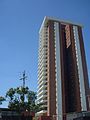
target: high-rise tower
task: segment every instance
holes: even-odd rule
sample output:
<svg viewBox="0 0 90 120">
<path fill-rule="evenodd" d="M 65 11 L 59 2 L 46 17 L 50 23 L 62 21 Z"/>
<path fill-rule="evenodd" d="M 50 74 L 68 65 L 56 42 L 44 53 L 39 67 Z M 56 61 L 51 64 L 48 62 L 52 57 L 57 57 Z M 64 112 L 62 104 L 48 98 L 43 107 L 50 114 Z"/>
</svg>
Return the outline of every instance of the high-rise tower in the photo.
<svg viewBox="0 0 90 120">
<path fill-rule="evenodd" d="M 40 38 L 39 42 L 39 46 L 38 75 L 38 102 L 43 104 L 42 105 L 42 110 L 39 112 L 45 114 L 52 116 L 56 115 L 60 117 L 60 120 L 63 120 L 64 116 L 68 113 L 73 112 L 87 111 L 88 107 L 88 101 L 87 97 L 89 92 L 89 88 L 87 70 L 85 55 L 83 40 L 82 33 L 82 26 L 78 24 L 75 24 L 71 22 L 65 21 L 60 20 L 47 17 L 45 17 L 40 29 L 39 34 L 39 38 Z"/>
</svg>

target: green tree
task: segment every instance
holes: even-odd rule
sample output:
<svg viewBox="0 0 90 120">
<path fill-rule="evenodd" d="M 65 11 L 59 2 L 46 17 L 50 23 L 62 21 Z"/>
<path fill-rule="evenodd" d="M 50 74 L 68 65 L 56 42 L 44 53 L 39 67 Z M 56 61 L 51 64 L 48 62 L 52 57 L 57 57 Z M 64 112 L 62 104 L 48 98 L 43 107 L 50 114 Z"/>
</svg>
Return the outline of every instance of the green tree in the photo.
<svg viewBox="0 0 90 120">
<path fill-rule="evenodd" d="M 36 93 L 32 91 L 30 91 L 28 87 L 23 88 L 25 87 L 18 87 L 14 89 L 12 88 L 9 89 L 6 94 L 6 98 L 9 100 L 9 104 L 8 107 L 12 110 L 17 110 L 18 112 L 23 111 L 27 111 L 25 110 L 36 112 L 40 110 L 40 105 L 39 104 L 35 104 L 35 101 L 37 97 L 36 98 Z"/>
<path fill-rule="evenodd" d="M 15 89 L 11 88 L 7 91 L 6 96 L 7 97 L 8 97 L 10 102 L 12 102 L 14 98 L 15 93 Z"/>
<path fill-rule="evenodd" d="M 0 97 L 0 106 L 4 100 L 5 102 L 5 98 L 1 96 Z"/>
</svg>

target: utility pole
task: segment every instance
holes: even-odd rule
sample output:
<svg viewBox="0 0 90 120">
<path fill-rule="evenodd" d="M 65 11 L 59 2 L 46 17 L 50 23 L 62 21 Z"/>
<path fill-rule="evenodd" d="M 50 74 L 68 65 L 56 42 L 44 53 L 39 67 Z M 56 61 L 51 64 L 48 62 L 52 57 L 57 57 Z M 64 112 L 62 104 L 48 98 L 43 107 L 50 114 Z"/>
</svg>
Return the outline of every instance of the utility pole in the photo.
<svg viewBox="0 0 90 120">
<path fill-rule="evenodd" d="M 25 82 L 27 77 L 25 72 L 24 70 L 22 78 L 19 79 L 23 81 L 23 88 L 25 88 Z"/>
<path fill-rule="evenodd" d="M 25 107 L 24 109 L 24 104 L 25 100 L 24 102 L 25 98 L 25 82 L 27 77 L 25 71 L 24 71 L 22 76 L 23 77 L 19 79 L 23 81 L 23 84 L 21 89 L 23 89 L 21 97 L 21 100 L 23 104 L 23 108 L 22 108 L 24 111 Z"/>
</svg>

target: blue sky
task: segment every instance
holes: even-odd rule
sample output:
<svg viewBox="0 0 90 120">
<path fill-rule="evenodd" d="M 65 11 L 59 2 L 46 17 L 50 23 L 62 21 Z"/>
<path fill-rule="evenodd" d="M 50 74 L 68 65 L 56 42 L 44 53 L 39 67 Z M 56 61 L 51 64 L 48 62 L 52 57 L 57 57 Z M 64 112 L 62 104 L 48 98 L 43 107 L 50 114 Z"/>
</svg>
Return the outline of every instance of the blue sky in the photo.
<svg viewBox="0 0 90 120">
<path fill-rule="evenodd" d="M 38 48 L 39 36 L 38 34 L 40 26 L 45 15 L 46 16 L 50 16 L 61 19 L 68 20 L 78 23 L 80 23 L 84 26 L 83 30 L 83 34 L 85 47 L 86 57 L 88 69 L 89 79 L 90 81 L 90 0 L 0 0 L 0 95 L 4 96 L 6 92 L 10 87 L 14 87 L 21 86 L 22 82 L 19 80 L 21 76 L 23 71 L 26 70 L 26 73 L 28 77 L 26 84 L 32 90 L 37 91 L 37 73 L 38 53 Z M 3 107 L 6 107 L 7 103 L 3 103 Z"/>
</svg>

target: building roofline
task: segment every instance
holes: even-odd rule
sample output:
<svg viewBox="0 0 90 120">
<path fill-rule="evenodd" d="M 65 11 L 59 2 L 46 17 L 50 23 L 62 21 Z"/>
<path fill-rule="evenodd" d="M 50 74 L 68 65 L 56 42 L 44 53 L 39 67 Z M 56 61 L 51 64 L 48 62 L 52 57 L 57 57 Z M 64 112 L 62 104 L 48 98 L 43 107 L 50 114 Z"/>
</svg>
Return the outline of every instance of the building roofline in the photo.
<svg viewBox="0 0 90 120">
<path fill-rule="evenodd" d="M 69 24 L 82 27 L 84 26 L 81 24 L 69 21 L 56 18 L 52 17 L 45 16 L 40 28 L 39 32 L 39 34 L 44 24 L 48 22 L 47 21 L 51 20 L 63 23 L 64 24 Z"/>
</svg>

